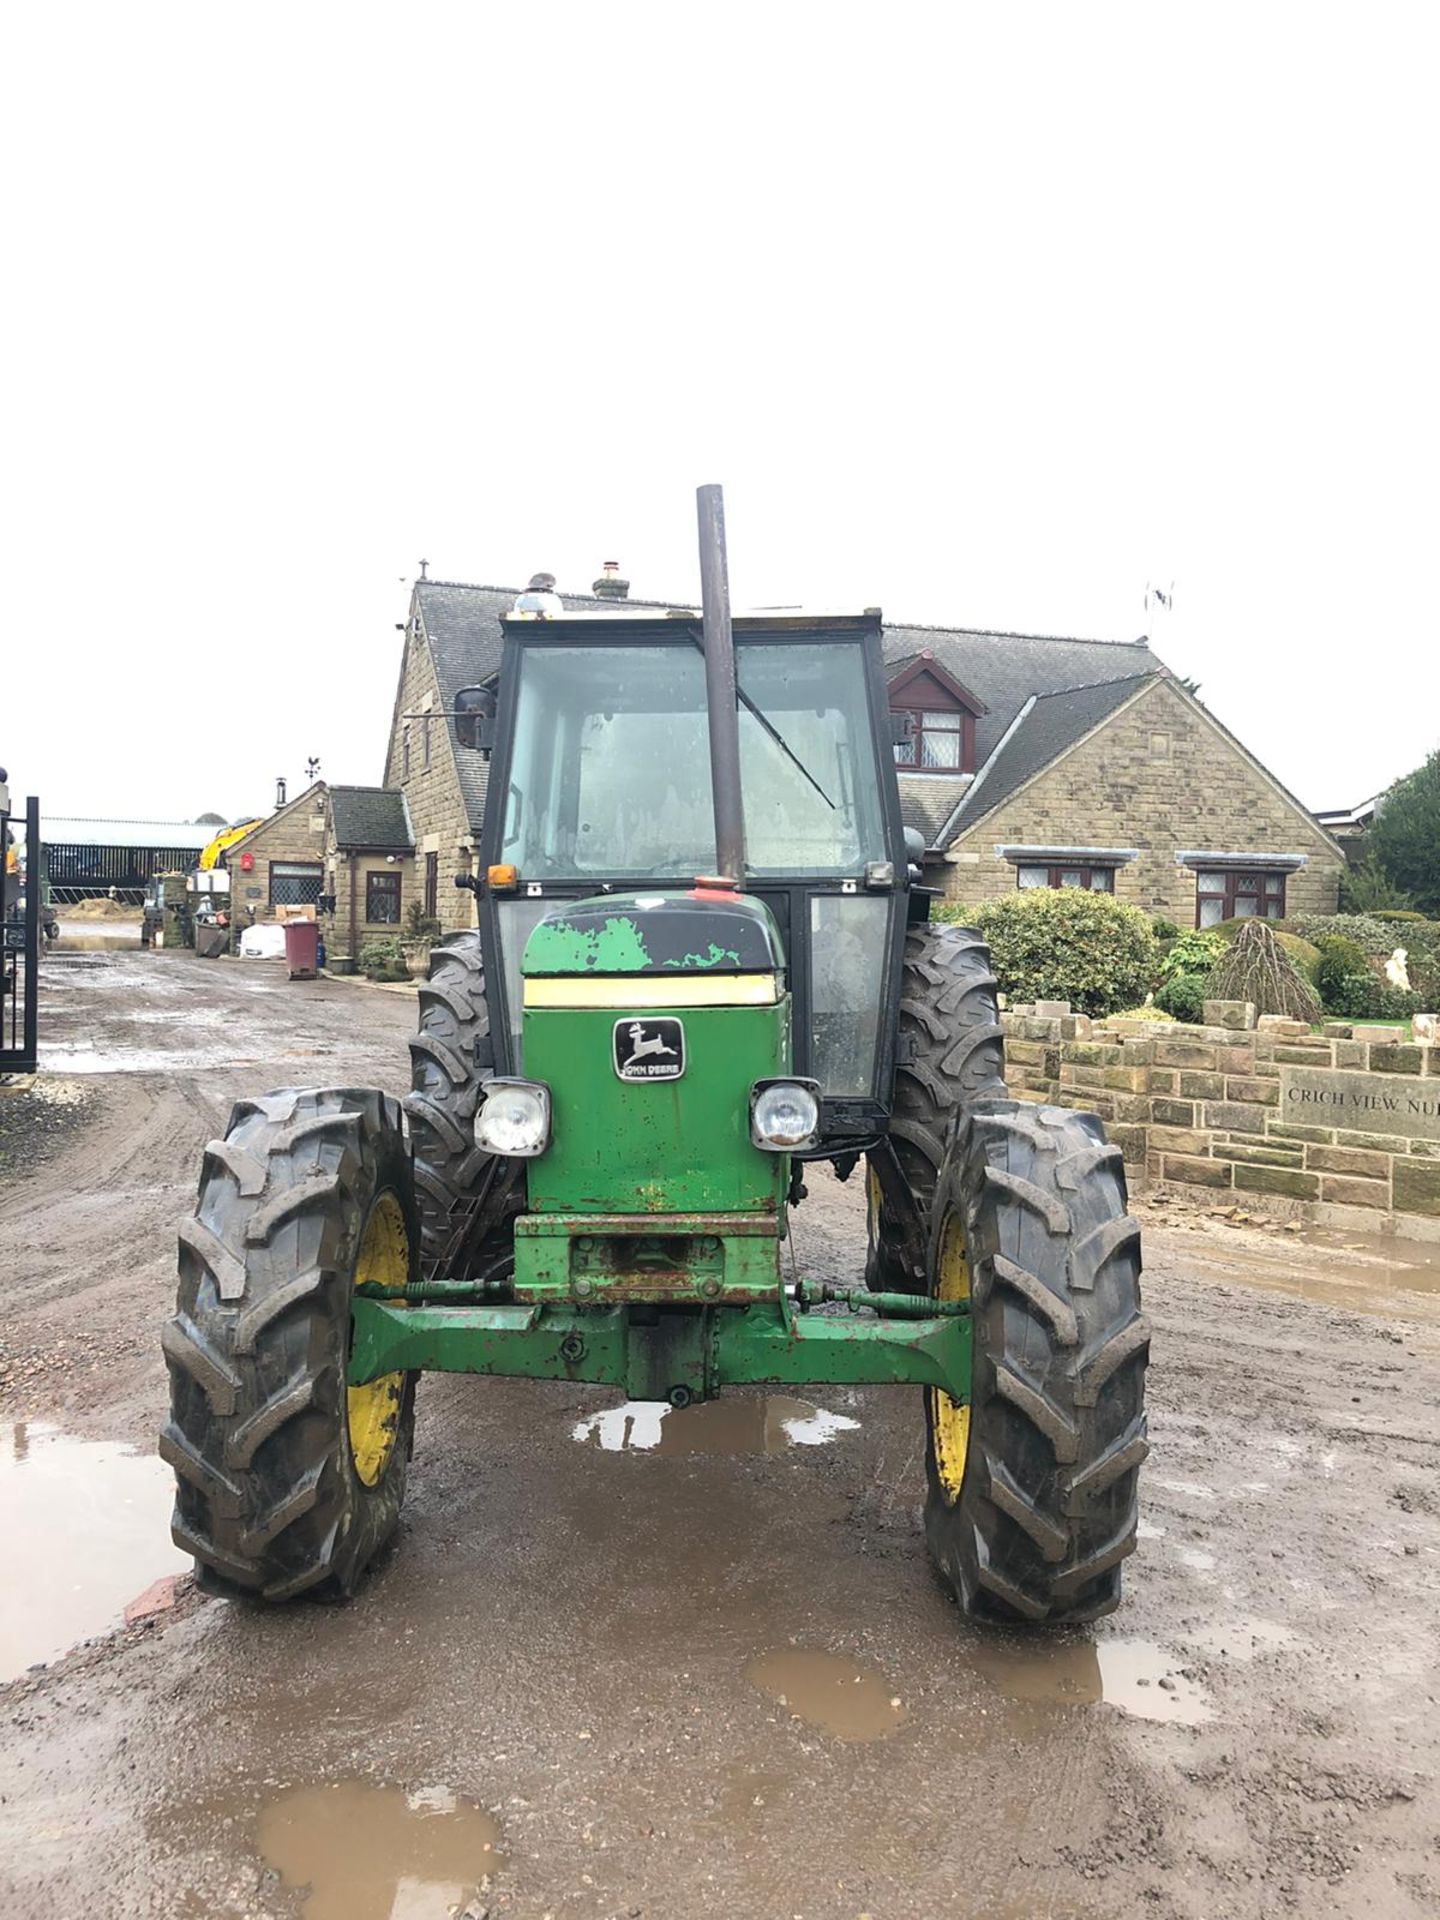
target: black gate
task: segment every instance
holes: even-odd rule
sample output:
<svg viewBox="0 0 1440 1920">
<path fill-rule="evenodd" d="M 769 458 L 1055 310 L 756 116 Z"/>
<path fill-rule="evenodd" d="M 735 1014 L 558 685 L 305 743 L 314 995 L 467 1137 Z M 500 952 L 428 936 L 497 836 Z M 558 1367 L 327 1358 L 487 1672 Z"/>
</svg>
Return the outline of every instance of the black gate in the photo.
<svg viewBox="0 0 1440 1920">
<path fill-rule="evenodd" d="M 0 810 L 0 847 L 3 851 L 3 948 L 0 952 L 0 1073 L 33 1073 L 37 1064 L 37 1021 L 38 959 L 44 874 L 39 825 L 39 801 L 33 796 L 26 800 L 25 821 L 26 877 L 22 896 L 17 851 L 12 845 L 10 812 Z"/>
</svg>

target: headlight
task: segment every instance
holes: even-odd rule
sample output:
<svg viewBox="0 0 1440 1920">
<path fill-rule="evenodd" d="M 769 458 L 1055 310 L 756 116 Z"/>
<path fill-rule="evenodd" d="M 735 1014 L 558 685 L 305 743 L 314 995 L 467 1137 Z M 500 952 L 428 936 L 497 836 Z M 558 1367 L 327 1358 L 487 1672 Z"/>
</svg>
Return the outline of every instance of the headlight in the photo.
<svg viewBox="0 0 1440 1920">
<path fill-rule="evenodd" d="M 548 1144 L 550 1132 L 550 1094 L 547 1086 L 522 1080 L 495 1078 L 486 1084 L 475 1124 L 475 1136 L 478 1147 L 496 1156 L 526 1158 L 538 1156 Z"/>
<path fill-rule="evenodd" d="M 751 1090 L 750 1129 L 753 1144 L 765 1151 L 786 1152 L 811 1146 L 818 1136 L 820 1123 L 819 1088 L 813 1081 L 761 1081 Z"/>
</svg>

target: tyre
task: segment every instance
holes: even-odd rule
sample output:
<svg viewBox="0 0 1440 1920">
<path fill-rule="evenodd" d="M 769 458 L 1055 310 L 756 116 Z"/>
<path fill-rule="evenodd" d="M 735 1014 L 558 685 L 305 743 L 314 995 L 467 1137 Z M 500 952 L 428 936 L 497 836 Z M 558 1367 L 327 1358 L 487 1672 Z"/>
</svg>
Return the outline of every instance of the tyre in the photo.
<svg viewBox="0 0 1440 1920">
<path fill-rule="evenodd" d="M 399 1103 L 369 1089 L 278 1093 L 234 1106 L 225 1136 L 206 1147 L 195 1214 L 180 1225 L 178 1310 L 161 1337 L 171 1376 L 171 1414 L 158 1448 L 177 1476 L 173 1539 L 195 1558 L 201 1584 L 214 1593 L 277 1602 L 323 1587 L 348 1593 L 396 1527 L 404 1495 L 413 1428 L 414 1375 L 395 1373 L 360 1388 L 347 1388 L 352 1289 L 361 1280 L 403 1285 L 417 1278 L 418 1227 Z"/>
<path fill-rule="evenodd" d="M 937 1297 L 972 1301 L 973 1362 L 970 1405 L 963 1407 L 938 1390 L 927 1390 L 927 1540 L 937 1566 L 967 1615 L 990 1620 L 1055 1624 L 1090 1620 L 1114 1609 L 1119 1602 L 1122 1563 L 1137 1543 L 1137 1472 L 1148 1450 L 1143 1400 L 1150 1330 L 1140 1311 L 1140 1228 L 1128 1217 L 1120 1148 L 1106 1144 L 1098 1118 L 1054 1108 L 998 1102 L 967 1117 L 956 1130 L 936 1194 L 931 1230 L 930 1291 Z"/>
<path fill-rule="evenodd" d="M 484 1084 L 493 1076 L 495 1064 L 482 956 L 477 933 L 452 934 L 431 950 L 428 979 L 419 986 L 420 1027 L 412 1042 L 412 1092 L 405 1103 L 411 1126 L 415 1183 L 420 1210 L 423 1264 L 427 1277 L 466 1279 L 504 1259 L 513 1247 L 513 1219 L 525 1205 L 522 1163 L 497 1159 L 475 1146 L 474 1123 Z"/>
<path fill-rule="evenodd" d="M 1003 1035 L 988 951 L 979 935 L 967 928 L 925 925 L 908 930 L 905 945 L 898 1030 L 899 1039 L 889 1138 L 899 1170 L 920 1213 L 922 1247 L 928 1238 L 929 1213 L 952 1122 L 962 1107 L 1007 1097 L 1003 1074 Z M 874 1290 L 922 1292 L 926 1281 L 903 1259 L 901 1226 L 884 1202 L 873 1155 L 867 1171 L 867 1284 Z"/>
</svg>

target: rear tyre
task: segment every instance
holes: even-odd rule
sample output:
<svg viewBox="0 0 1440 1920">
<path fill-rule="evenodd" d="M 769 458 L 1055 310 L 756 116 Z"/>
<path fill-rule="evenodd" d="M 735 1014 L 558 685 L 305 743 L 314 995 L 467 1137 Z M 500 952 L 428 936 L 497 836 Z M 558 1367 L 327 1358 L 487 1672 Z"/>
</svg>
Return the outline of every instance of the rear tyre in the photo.
<svg viewBox="0 0 1440 1920">
<path fill-rule="evenodd" d="M 972 1299 L 973 1359 L 971 1403 L 963 1408 L 939 1390 L 927 1390 L 927 1539 L 936 1564 L 968 1616 L 996 1621 L 1056 1624 L 1091 1620 L 1119 1604 L 1122 1562 L 1137 1544 L 1137 1471 L 1148 1450 L 1143 1401 L 1150 1328 L 1140 1312 L 1139 1225 L 1128 1218 L 1120 1148 L 1106 1144 L 1098 1118 L 1061 1109 L 998 1102 L 969 1116 L 956 1131 L 936 1193 L 931 1233 L 930 1286 L 937 1298 Z"/>
<path fill-rule="evenodd" d="M 946 1139 L 957 1112 L 978 1102 L 1007 1098 L 1003 1074 L 1003 1034 L 988 950 L 976 932 L 954 926 L 925 924 L 906 932 L 898 1030 L 899 1041 L 890 1130 L 894 1153 L 928 1234 L 929 1212 L 944 1157 Z M 882 1197 L 880 1181 L 873 1164 L 867 1169 L 867 1285 L 873 1290 L 923 1292 L 924 1276 L 911 1272 L 901 1254 L 902 1235 Z"/>
<path fill-rule="evenodd" d="M 195 1214 L 180 1227 L 178 1311 L 161 1336 L 172 1385 L 171 1412 L 158 1449 L 177 1474 L 174 1542 L 194 1556 L 202 1586 L 228 1596 L 279 1602 L 322 1587 L 348 1594 L 396 1527 L 404 1495 L 413 1428 L 414 1375 L 395 1373 L 355 1390 L 346 1386 L 353 1286 L 363 1280 L 401 1286 L 417 1277 L 418 1228 L 399 1103 L 368 1089 L 277 1093 L 235 1105 L 225 1136 L 206 1147 Z"/>
<path fill-rule="evenodd" d="M 513 1247 L 513 1220 L 524 1204 L 523 1169 L 520 1162 L 499 1160 L 475 1146 L 474 1124 L 484 1085 L 494 1074 L 495 1060 L 482 955 L 477 933 L 452 934 L 431 950 L 428 978 L 419 987 L 420 1028 L 411 1043 L 413 1091 L 404 1104 L 411 1124 L 415 1183 L 420 1210 L 423 1261 L 432 1278 L 443 1267 L 443 1278 L 463 1279 L 503 1258 Z M 478 1212 L 484 1216 L 465 1237 L 466 1258 L 454 1269 L 446 1259 L 459 1234 Z"/>
</svg>

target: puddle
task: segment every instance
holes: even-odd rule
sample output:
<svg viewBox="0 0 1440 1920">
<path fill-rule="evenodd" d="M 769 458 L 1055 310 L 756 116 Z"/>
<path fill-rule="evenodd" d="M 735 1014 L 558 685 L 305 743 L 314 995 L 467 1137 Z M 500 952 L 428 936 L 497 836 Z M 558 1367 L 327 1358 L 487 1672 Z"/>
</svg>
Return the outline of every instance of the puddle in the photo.
<svg viewBox="0 0 1440 1920">
<path fill-rule="evenodd" d="M 1391 1318 L 1395 1315 L 1397 1294 L 1440 1294 L 1440 1245 L 1394 1237 L 1308 1227 L 1267 1248 L 1247 1252 L 1240 1258 L 1207 1257 L 1195 1266 L 1200 1277 L 1284 1294 L 1372 1316 Z M 1283 1257 L 1309 1248 L 1328 1257 L 1310 1261 Z"/>
<path fill-rule="evenodd" d="M 150 1050 L 112 1045 L 103 1053 L 87 1042 L 41 1042 L 39 1047 L 39 1065 L 45 1072 L 83 1075 L 113 1073 L 170 1073 L 222 1066 L 226 1067 L 255 1064 L 253 1059 L 232 1055 L 221 1045 L 205 1050 Z"/>
<path fill-rule="evenodd" d="M 790 1396 L 730 1394 L 683 1409 L 674 1409 L 664 1402 L 630 1402 L 580 1419 L 571 1430 L 574 1440 L 610 1451 L 645 1450 L 664 1456 L 703 1455 L 780 1454 L 795 1446 L 825 1445 L 841 1433 L 859 1428 L 859 1421 Z"/>
<path fill-rule="evenodd" d="M 80 1441 L 45 1425 L 16 1423 L 0 1429 L 0 1530 L 12 1576 L 0 1586 L 0 1681 L 16 1678 L 34 1663 L 55 1659 L 79 1641 L 103 1633 L 119 1622 L 126 1604 L 160 1576 L 189 1571 L 191 1562 L 170 1543 L 169 1523 L 174 1494 L 173 1474 L 163 1462 L 116 1444 Z"/>
<path fill-rule="evenodd" d="M 329 1786 L 298 1787 L 285 1792 L 262 1810 L 256 1831 L 259 1850 L 288 1886 L 310 1890 L 302 1909 L 305 1920 L 446 1920 L 479 1896 L 484 1880 L 502 1864 L 499 1825 L 491 1816 L 441 1786 L 413 1790 L 349 1781 Z"/>
<path fill-rule="evenodd" d="M 970 1652 L 976 1669 L 1008 1698 L 1026 1703 L 1071 1706 L 1107 1704 L 1140 1719 L 1195 1726 L 1211 1718 L 1204 1691 L 1180 1672 L 1179 1665 L 1156 1642 L 1120 1637 L 1094 1641 L 1049 1642 L 990 1640 L 976 1645 Z"/>
<path fill-rule="evenodd" d="M 712 1812 L 711 1823 L 716 1828 L 764 1824 L 767 1809 L 783 1806 L 793 1798 L 795 1783 L 786 1775 L 750 1765 L 735 1764 L 725 1770 Z"/>
<path fill-rule="evenodd" d="M 846 1657 L 809 1649 L 792 1648 L 760 1657 L 747 1668 L 747 1678 L 792 1715 L 846 1742 L 867 1742 L 887 1738 L 908 1718 L 905 1708 L 884 1677 Z"/>
</svg>

